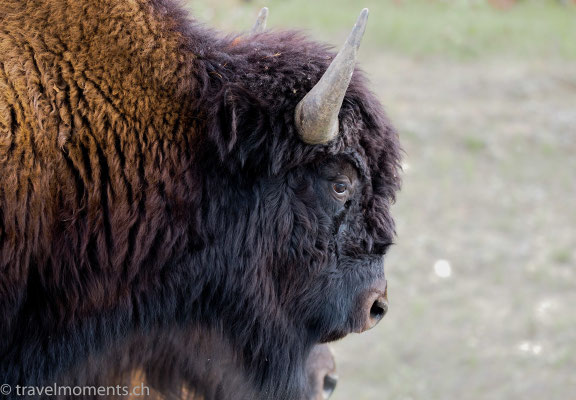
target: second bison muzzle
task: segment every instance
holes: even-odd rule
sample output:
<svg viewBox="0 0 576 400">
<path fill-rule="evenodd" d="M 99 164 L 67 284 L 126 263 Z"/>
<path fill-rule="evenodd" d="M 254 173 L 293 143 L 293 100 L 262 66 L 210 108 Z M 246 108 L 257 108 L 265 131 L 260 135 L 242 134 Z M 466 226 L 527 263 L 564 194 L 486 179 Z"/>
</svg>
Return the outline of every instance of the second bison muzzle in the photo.
<svg viewBox="0 0 576 400">
<path fill-rule="evenodd" d="M 312 393 L 305 365 L 314 346 L 371 328 L 388 310 L 383 258 L 395 236 L 390 208 L 399 187 L 399 138 L 354 62 L 368 13 L 364 11 L 339 54 L 294 32 L 259 31 L 234 37 L 223 36 L 200 26 L 169 0 L 0 0 L 0 338 L 0 382 L 12 385 L 43 385 L 55 382 L 81 385 L 118 380 L 132 371 L 143 370 L 159 388 L 202 387 L 202 368 L 210 351 L 226 353 L 228 370 L 242 386 L 240 390 L 222 383 L 206 396 L 223 399 L 304 399 Z M 169 364 L 188 366 L 187 374 L 163 374 Z M 183 355 L 179 348 L 199 349 Z"/>
</svg>

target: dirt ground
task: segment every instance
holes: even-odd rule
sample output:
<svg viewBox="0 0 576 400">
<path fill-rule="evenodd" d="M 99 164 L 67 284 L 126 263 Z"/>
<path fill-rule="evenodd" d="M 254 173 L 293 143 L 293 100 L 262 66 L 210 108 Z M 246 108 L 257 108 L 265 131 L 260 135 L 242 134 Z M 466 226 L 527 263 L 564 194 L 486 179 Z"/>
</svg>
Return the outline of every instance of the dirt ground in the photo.
<svg viewBox="0 0 576 400">
<path fill-rule="evenodd" d="M 379 400 L 576 399 L 576 297 L 576 63 L 547 61 L 434 61 L 382 54 L 361 61 L 399 131 L 406 152 L 404 186 L 394 209 L 399 237 L 386 262 L 391 310 L 378 327 L 367 333 L 348 337 L 334 345 L 341 379 L 333 399 Z"/>
</svg>

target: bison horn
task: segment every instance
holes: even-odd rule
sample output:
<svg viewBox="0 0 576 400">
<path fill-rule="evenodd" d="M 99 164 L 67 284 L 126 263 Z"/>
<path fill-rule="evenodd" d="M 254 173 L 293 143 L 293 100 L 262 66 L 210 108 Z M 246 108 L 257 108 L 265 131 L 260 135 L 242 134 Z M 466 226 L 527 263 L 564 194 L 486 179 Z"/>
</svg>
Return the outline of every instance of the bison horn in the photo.
<svg viewBox="0 0 576 400">
<path fill-rule="evenodd" d="M 321 144 L 326 143 L 337 137 L 339 128 L 338 115 L 356 64 L 356 57 L 365 29 L 368 16 L 368 9 L 363 9 L 356 23 L 342 48 L 333 60 L 320 80 L 298 104 L 295 110 L 295 123 L 302 140 L 309 144 Z"/>
<path fill-rule="evenodd" d="M 251 30 L 251 34 L 257 34 L 262 32 L 265 31 L 268 14 L 268 9 L 269 8 L 265 7 L 260 10 L 257 19 L 254 25 Z"/>
</svg>

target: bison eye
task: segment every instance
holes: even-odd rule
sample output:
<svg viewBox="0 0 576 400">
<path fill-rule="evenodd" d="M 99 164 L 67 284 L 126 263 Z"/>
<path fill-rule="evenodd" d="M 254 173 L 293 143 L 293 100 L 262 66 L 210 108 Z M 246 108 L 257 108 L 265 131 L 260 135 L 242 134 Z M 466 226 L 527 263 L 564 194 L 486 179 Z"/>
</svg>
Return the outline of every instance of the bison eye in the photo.
<svg viewBox="0 0 576 400">
<path fill-rule="evenodd" d="M 348 190 L 348 186 L 346 183 L 342 182 L 336 182 L 332 184 L 333 191 L 337 193 L 335 194 L 341 195 L 345 194 Z"/>
</svg>

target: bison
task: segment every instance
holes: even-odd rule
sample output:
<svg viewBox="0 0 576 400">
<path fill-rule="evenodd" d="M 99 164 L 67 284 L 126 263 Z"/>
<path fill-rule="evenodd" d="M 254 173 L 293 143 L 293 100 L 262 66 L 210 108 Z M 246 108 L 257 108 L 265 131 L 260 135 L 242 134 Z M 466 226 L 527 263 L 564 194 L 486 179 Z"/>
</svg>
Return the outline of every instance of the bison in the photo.
<svg viewBox="0 0 576 400">
<path fill-rule="evenodd" d="M 118 375 L 112 381 L 108 378 L 99 382 L 99 386 L 107 386 L 111 384 L 121 384 L 129 388 L 140 388 L 143 383 L 152 398 L 159 394 L 169 394 L 176 398 L 187 398 L 191 400 L 196 400 L 216 398 L 249 398 L 250 393 L 235 364 L 231 353 L 222 352 L 222 347 L 215 343 L 213 335 L 193 338 L 188 334 L 175 340 L 168 340 L 160 345 L 160 356 L 147 366 L 144 371 L 134 371 L 122 381 L 118 380 Z M 307 362 L 306 369 L 309 388 L 306 394 L 305 400 L 324 400 L 329 398 L 333 392 L 337 383 L 336 367 L 333 355 L 327 344 L 321 344 L 313 347 Z M 178 382 L 187 382 L 184 387 Z M 190 354 L 194 354 L 194 358 L 190 359 Z M 220 351 L 213 351 L 216 347 Z M 133 400 L 141 396 L 134 396 Z"/>
<path fill-rule="evenodd" d="M 251 34 L 224 36 L 199 24 L 171 0 L 0 0 L 0 345 L 0 383 L 25 386 L 72 382 L 79 385 L 119 380 L 130 371 L 141 370 L 166 397 L 181 387 L 191 387 L 208 399 L 302 399 L 314 395 L 306 364 L 314 347 L 373 327 L 388 310 L 383 260 L 396 235 L 390 209 L 400 185 L 400 148 L 397 134 L 354 62 L 369 12 L 364 10 L 339 53 L 294 31 L 262 31 L 262 21 Z M 224 379 L 214 388 L 206 361 L 208 354 L 224 354 L 221 369 Z"/>
</svg>

